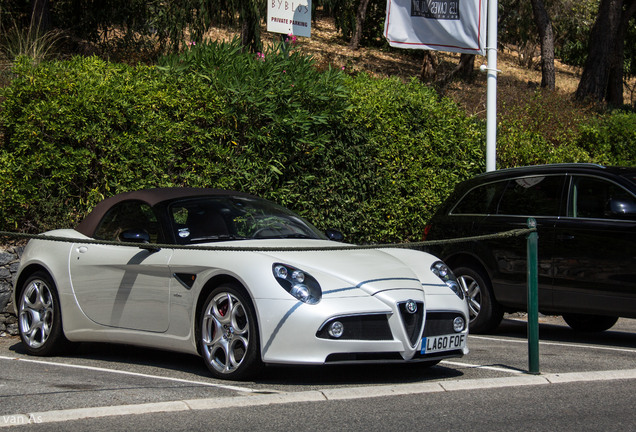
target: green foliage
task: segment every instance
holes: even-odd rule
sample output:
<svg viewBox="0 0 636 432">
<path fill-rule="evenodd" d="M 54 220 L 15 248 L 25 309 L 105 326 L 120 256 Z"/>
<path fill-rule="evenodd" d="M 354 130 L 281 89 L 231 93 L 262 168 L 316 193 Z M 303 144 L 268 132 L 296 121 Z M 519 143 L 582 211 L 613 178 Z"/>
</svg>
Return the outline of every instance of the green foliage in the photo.
<svg viewBox="0 0 636 432">
<path fill-rule="evenodd" d="M 445 196 L 449 194 L 456 182 L 483 171 L 485 146 L 483 126 L 468 118 L 448 99 L 440 99 L 436 92 L 414 80 L 406 84 L 396 79 L 372 79 L 364 74 L 350 80 L 351 98 L 354 108 L 349 112 L 347 122 L 365 136 L 366 145 L 372 149 L 367 163 L 369 180 L 360 186 L 369 190 L 369 196 L 356 208 L 349 209 L 349 217 L 359 214 L 360 222 L 356 224 L 359 236 L 368 241 L 378 237 L 386 241 L 416 241 L 420 239 L 426 222 Z"/>
<path fill-rule="evenodd" d="M 364 74 L 350 76 L 339 70 L 317 71 L 312 59 L 295 53 L 292 40 L 267 48 L 264 53 L 246 53 L 238 40 L 231 43 L 198 43 L 179 55 L 164 57 L 158 67 L 122 65 L 91 57 L 36 64 L 21 58 L 14 65 L 11 84 L 1 91 L 0 141 L 0 229 L 32 232 L 74 225 L 101 199 L 127 190 L 169 186 L 199 186 L 240 190 L 269 198 L 301 213 L 321 228 L 341 229 L 349 242 L 389 242 L 418 240 L 428 219 L 457 182 L 484 171 L 485 124 L 464 114 L 454 103 L 414 80 L 406 83 L 396 79 L 374 79 Z M 635 113 L 617 112 L 593 117 L 565 108 L 563 98 L 538 92 L 517 108 L 506 110 L 499 123 L 499 167 L 555 162 L 592 161 L 635 165 Z"/>
<path fill-rule="evenodd" d="M 588 52 L 588 43 L 589 36 L 598 12 L 599 4 L 599 0 L 588 0 L 584 1 L 572 0 L 561 2 L 556 4 L 560 7 L 552 10 L 554 14 L 553 19 L 554 34 L 558 35 L 555 47 L 555 53 L 559 59 L 568 64 L 582 67 L 585 63 Z"/>
<path fill-rule="evenodd" d="M 184 91 L 196 83 L 193 76 L 167 79 L 154 68 L 140 66 L 135 68 L 114 64 L 93 57 L 75 59 L 65 62 L 42 63 L 38 68 L 23 60 L 14 66 L 14 81 L 4 92 L 3 117 L 4 141 L 2 150 L 7 161 L 9 191 L 4 191 L 5 201 L 2 206 L 2 216 L 6 223 L 39 227 L 62 226 L 74 222 L 90 207 L 105 196 L 133 188 L 172 183 L 174 173 L 183 169 L 182 162 L 194 144 L 201 141 L 201 133 L 211 140 L 218 132 L 214 126 L 221 102 L 213 97 L 206 98 L 204 110 L 195 96 Z M 48 203 L 55 203 L 57 208 L 41 208 Z"/>
<path fill-rule="evenodd" d="M 189 185 L 239 189 L 275 198 L 275 191 L 290 190 L 276 199 L 288 205 L 304 195 L 300 208 L 314 198 L 297 191 L 296 178 L 308 188 L 314 183 L 330 154 L 336 124 L 348 104 L 342 84 L 344 76 L 340 71 L 316 72 L 310 60 L 297 54 L 271 50 L 262 57 L 242 52 L 240 45 L 235 43 L 210 46 L 196 46 L 176 61 L 190 66 L 168 71 L 146 66 L 133 67 L 105 62 L 96 58 L 75 58 L 70 61 L 44 63 L 37 68 L 25 60 L 17 63 L 13 71 L 15 78 L 3 92 L 2 123 L 4 141 L 2 146 L 4 199 L 0 206 L 2 221 L 12 227 L 43 229 L 75 222 L 102 197 L 127 190 L 155 186 Z M 54 202 L 58 208 L 44 208 L 45 204 Z"/>
<path fill-rule="evenodd" d="M 497 154 L 497 168 L 504 168 L 547 163 L 590 162 L 590 156 L 584 148 L 580 148 L 576 142 L 579 132 L 579 125 L 587 121 L 586 115 L 561 96 L 552 92 L 537 91 L 530 95 L 525 103 L 502 109 L 498 131 Z"/>
<path fill-rule="evenodd" d="M 636 113 L 616 110 L 604 116 L 593 119 L 582 126 L 578 144 L 582 148 L 591 154 L 594 160 L 600 163 L 610 165 L 619 165 L 632 166 L 636 165 Z"/>
</svg>

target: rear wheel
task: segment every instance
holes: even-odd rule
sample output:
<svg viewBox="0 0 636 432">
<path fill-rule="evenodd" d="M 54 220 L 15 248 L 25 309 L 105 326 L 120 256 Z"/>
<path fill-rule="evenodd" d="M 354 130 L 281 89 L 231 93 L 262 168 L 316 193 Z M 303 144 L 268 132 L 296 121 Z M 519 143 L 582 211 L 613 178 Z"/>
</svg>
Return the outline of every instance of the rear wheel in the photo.
<svg viewBox="0 0 636 432">
<path fill-rule="evenodd" d="M 468 267 L 459 267 L 453 270 L 453 271 L 460 285 L 466 293 L 470 317 L 470 323 L 469 328 L 472 333 L 485 333 L 493 330 L 499 325 L 503 317 L 503 310 L 499 304 L 495 300 L 489 280 L 480 272 Z"/>
<path fill-rule="evenodd" d="M 70 344 L 63 334 L 61 312 L 57 290 L 54 283 L 48 274 L 43 272 L 36 272 L 27 279 L 21 288 L 19 296 L 18 314 L 19 332 L 21 339 L 25 346 L 27 353 L 32 355 L 47 356 L 58 353 Z"/>
<path fill-rule="evenodd" d="M 249 297 L 242 289 L 232 284 L 225 284 L 218 287 L 211 292 L 204 303 L 199 323 L 199 342 L 201 353 L 208 368 L 215 377 L 223 379 L 233 379 L 238 380 L 250 378 L 256 374 L 261 367 L 260 348 L 255 310 Z"/>
<path fill-rule="evenodd" d="M 618 318 L 610 316 L 575 314 L 564 314 L 563 318 L 568 325 L 575 331 L 590 332 L 599 332 L 604 331 L 612 327 L 617 322 Z"/>
</svg>

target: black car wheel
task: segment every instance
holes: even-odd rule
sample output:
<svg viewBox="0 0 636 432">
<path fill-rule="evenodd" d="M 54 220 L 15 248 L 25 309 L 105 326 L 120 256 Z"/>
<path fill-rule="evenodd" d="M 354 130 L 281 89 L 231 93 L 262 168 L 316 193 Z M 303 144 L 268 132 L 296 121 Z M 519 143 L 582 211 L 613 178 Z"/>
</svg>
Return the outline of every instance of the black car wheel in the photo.
<svg viewBox="0 0 636 432">
<path fill-rule="evenodd" d="M 55 354 L 63 350 L 69 343 L 63 334 L 61 312 L 57 290 L 54 283 L 48 274 L 43 272 L 36 272 L 23 283 L 20 289 L 18 311 L 19 334 L 27 352 L 32 355 L 47 356 Z"/>
<path fill-rule="evenodd" d="M 618 317 L 594 315 L 574 314 L 564 314 L 563 318 L 568 325 L 575 331 L 590 332 L 599 332 L 604 331 L 612 327 L 617 321 Z"/>
<path fill-rule="evenodd" d="M 204 303 L 199 323 L 199 341 L 201 353 L 208 368 L 215 377 L 223 379 L 233 379 L 237 380 L 246 379 L 256 374 L 261 366 L 260 349 L 255 310 L 249 297 L 241 288 L 231 284 L 226 284 L 218 287 L 211 292 Z"/>
<path fill-rule="evenodd" d="M 469 308 L 470 320 L 469 328 L 472 333 L 485 333 L 493 330 L 499 325 L 503 317 L 503 310 L 494 298 L 491 286 L 487 278 L 480 272 L 468 267 L 459 267 L 453 270 L 460 285 L 465 291 Z"/>
</svg>

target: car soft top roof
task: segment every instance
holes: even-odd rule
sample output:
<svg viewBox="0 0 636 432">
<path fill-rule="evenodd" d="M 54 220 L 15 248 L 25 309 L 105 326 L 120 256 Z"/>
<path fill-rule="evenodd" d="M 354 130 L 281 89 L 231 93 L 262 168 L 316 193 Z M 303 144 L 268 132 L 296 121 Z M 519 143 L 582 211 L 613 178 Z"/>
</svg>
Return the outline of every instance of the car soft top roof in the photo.
<svg viewBox="0 0 636 432">
<path fill-rule="evenodd" d="M 120 202 L 132 200 L 142 201 L 153 207 L 162 202 L 185 198 L 201 196 L 237 196 L 250 197 L 254 198 L 254 196 L 241 192 L 227 190 L 208 188 L 173 187 L 175 188 L 157 188 L 126 192 L 115 195 L 104 200 L 97 204 L 87 216 L 76 226 L 76 231 L 87 236 L 92 236 L 96 229 L 98 224 L 109 209 Z"/>
</svg>

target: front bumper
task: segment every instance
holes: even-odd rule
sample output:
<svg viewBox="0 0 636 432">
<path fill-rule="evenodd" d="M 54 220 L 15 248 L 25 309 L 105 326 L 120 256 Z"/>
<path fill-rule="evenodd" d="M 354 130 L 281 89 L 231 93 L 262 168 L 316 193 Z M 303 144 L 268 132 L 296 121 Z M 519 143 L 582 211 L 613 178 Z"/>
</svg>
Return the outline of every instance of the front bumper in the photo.
<svg viewBox="0 0 636 432">
<path fill-rule="evenodd" d="M 425 302 L 423 291 L 406 289 L 381 292 L 374 296 L 324 299 L 317 305 L 309 305 L 287 300 L 259 300 L 259 309 L 268 311 L 266 315 L 270 319 L 261 319 L 261 350 L 264 363 L 303 364 L 433 361 L 445 358 L 460 357 L 468 353 L 468 347 L 450 349 L 422 355 L 422 338 L 441 335 L 456 334 L 467 337 L 467 328 L 458 333 L 453 330 L 453 319 L 460 315 L 467 324 L 468 314 L 465 303 L 453 294 L 428 296 Z M 346 330 L 340 338 L 330 337 L 327 331 L 328 324 L 336 320 L 342 322 Z M 415 315 L 405 311 L 405 303 L 410 300 L 418 304 L 418 311 Z M 277 321 L 271 316 L 280 316 Z"/>
</svg>

